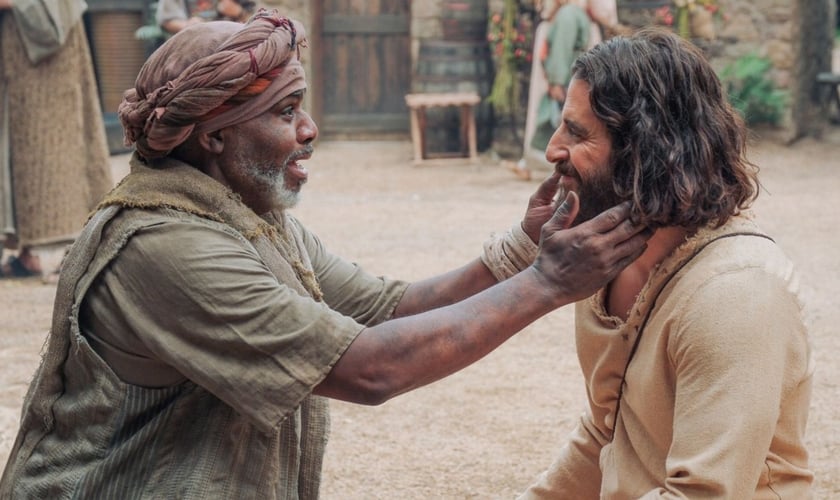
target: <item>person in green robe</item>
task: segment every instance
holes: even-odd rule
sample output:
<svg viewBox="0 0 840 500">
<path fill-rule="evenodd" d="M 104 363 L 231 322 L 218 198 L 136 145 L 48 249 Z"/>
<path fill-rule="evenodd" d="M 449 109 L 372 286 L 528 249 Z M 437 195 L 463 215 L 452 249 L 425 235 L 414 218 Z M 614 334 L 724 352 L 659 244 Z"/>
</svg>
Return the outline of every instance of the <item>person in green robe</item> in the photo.
<svg viewBox="0 0 840 500">
<path fill-rule="evenodd" d="M 540 52 L 538 55 L 548 83 L 548 91 L 540 97 L 536 113 L 536 127 L 529 147 L 543 152 L 559 123 L 560 115 L 566 94 L 566 89 L 571 76 L 570 68 L 579 55 L 586 50 L 590 32 L 590 19 L 583 9 L 567 0 L 555 0 L 556 13 L 549 17 L 550 21 L 544 42 L 538 48 Z"/>
</svg>

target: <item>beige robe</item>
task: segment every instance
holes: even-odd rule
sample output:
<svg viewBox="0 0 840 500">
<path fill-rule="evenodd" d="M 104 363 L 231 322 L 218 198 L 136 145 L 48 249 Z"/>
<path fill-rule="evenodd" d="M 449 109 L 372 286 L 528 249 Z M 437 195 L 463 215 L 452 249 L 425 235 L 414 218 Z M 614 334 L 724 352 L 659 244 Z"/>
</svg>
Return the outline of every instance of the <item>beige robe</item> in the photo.
<svg viewBox="0 0 840 500">
<path fill-rule="evenodd" d="M 525 493 L 521 499 L 637 499 L 682 498 L 749 499 L 810 499 L 813 479 L 804 438 L 810 403 L 814 371 L 797 274 L 789 259 L 748 217 L 735 216 L 721 228 L 704 227 L 660 263 L 649 279 L 625 321 L 606 314 L 604 290 L 576 305 L 576 345 L 590 405 L 554 462 Z"/>
<path fill-rule="evenodd" d="M 16 233 L 21 247 L 69 243 L 79 233 L 90 211 L 113 185 L 105 132 L 89 48 L 83 24 L 79 23 L 69 31 L 64 45 L 54 54 L 34 65 L 27 56 L 12 11 L 4 11 L 0 17 L 0 89 L 6 88 L 0 104 L 0 136 L 6 136 L 5 147 L 0 158 L 0 243 L 12 232 Z"/>
</svg>

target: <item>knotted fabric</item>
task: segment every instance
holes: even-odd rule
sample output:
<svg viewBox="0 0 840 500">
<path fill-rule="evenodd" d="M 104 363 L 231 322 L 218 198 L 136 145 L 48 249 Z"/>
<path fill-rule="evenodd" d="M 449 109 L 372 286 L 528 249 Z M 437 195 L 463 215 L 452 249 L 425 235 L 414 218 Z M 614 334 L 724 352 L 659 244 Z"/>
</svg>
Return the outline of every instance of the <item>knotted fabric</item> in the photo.
<svg viewBox="0 0 840 500">
<path fill-rule="evenodd" d="M 522 271 L 533 263 L 537 255 L 539 248 L 523 230 L 519 222 L 503 233 L 493 233 L 489 239 L 484 243 L 481 260 L 498 281 L 503 281 Z"/>
<path fill-rule="evenodd" d="M 245 24 L 223 21 L 200 23 L 178 32 L 151 55 L 139 72 L 134 88 L 125 92 L 118 113 L 125 132 L 125 145 L 134 145 L 141 156 L 148 159 L 164 157 L 193 133 L 212 132 L 250 119 L 264 112 L 289 94 L 306 88 L 303 68 L 300 62 L 300 46 L 305 45 L 305 32 L 300 23 L 279 15 L 277 10 L 262 9 Z"/>
</svg>

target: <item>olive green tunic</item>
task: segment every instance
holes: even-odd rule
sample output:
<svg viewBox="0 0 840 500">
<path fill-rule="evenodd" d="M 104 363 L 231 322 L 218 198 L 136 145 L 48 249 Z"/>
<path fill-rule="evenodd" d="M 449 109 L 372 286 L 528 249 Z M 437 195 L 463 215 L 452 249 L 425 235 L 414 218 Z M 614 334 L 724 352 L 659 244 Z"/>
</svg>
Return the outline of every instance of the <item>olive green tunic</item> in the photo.
<svg viewBox="0 0 840 500">
<path fill-rule="evenodd" d="M 190 166 L 167 160 L 159 171 L 133 162 L 131 174 L 108 197 L 68 255 L 59 283 L 53 326 L 45 358 L 27 396 L 20 431 L 0 486 L 0 498 L 254 498 L 317 499 L 323 455 L 329 428 L 327 400 L 310 394 L 366 324 L 374 324 L 389 318 L 408 284 L 371 276 L 357 266 L 329 254 L 317 238 L 286 213 L 258 218 L 230 191 Z"/>
</svg>

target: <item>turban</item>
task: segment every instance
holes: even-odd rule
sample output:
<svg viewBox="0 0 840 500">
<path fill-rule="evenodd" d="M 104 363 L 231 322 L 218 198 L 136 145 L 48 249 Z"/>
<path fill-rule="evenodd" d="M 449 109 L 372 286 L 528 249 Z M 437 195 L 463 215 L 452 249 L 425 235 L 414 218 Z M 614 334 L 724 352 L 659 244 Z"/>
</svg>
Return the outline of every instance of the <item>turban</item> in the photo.
<svg viewBox="0 0 840 500">
<path fill-rule="evenodd" d="M 160 158 L 167 155 L 193 133 L 211 132 L 254 118 L 288 95 L 306 88 L 299 47 L 305 44 L 305 32 L 299 23 L 279 15 L 276 10 L 261 9 L 246 24 L 224 21 L 215 21 L 196 24 L 177 33 L 152 54 L 140 70 L 133 89 L 126 90 L 117 112 L 123 126 L 126 146 L 135 145 L 137 152 L 146 159 Z"/>
</svg>

